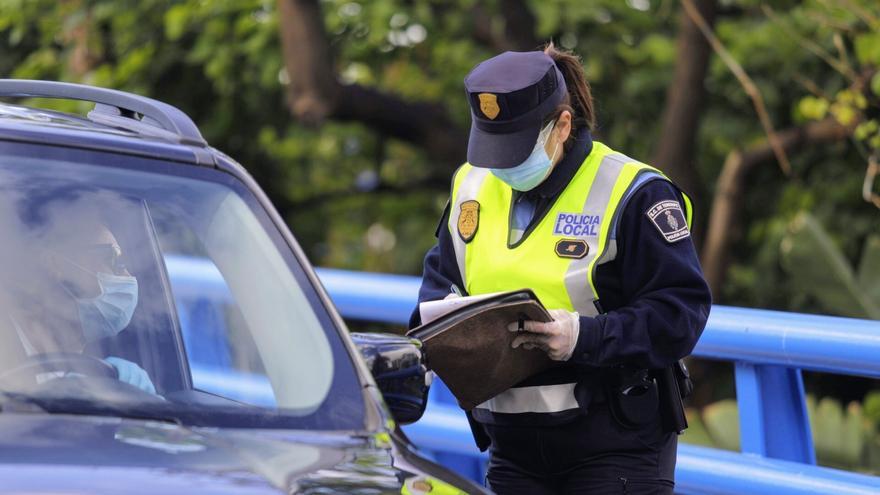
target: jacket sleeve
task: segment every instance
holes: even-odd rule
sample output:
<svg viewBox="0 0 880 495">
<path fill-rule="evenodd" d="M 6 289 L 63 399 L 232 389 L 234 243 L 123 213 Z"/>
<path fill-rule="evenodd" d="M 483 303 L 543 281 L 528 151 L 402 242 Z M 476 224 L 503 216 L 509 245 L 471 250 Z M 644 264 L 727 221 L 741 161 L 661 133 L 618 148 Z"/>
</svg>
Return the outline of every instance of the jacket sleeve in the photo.
<svg viewBox="0 0 880 495">
<path fill-rule="evenodd" d="M 463 291 L 465 290 L 459 271 L 455 255 L 453 243 L 448 226 L 449 205 L 448 204 L 442 216 L 436 232 L 438 243 L 427 252 L 424 261 L 422 283 L 419 291 L 418 302 L 442 299 L 452 292 L 450 287 L 454 284 Z M 415 307 L 410 317 L 409 328 L 413 328 L 421 324 L 418 306 Z"/>
<path fill-rule="evenodd" d="M 620 286 L 625 304 L 595 317 L 581 317 L 579 338 L 570 361 L 595 366 L 607 366 L 625 363 L 647 368 L 662 368 L 691 353 L 706 324 L 711 305 L 711 295 L 700 266 L 697 254 L 690 235 L 669 241 L 663 231 L 663 224 L 655 224 L 648 215 L 649 210 L 664 201 L 673 200 L 682 205 L 680 192 L 667 180 L 651 180 L 635 191 L 625 205 L 617 229 L 618 253 L 616 264 L 620 269 Z"/>
</svg>

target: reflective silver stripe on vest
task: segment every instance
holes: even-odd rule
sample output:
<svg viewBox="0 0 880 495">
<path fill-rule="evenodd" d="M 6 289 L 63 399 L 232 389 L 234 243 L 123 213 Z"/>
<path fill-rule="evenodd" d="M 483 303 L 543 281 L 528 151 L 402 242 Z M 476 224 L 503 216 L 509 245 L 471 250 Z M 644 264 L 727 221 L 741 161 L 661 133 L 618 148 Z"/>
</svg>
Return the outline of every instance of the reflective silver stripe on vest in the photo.
<svg viewBox="0 0 880 495">
<path fill-rule="evenodd" d="M 628 201 L 634 192 L 636 190 L 653 178 L 666 178 L 662 175 L 651 170 L 641 170 L 629 185 L 626 192 L 623 195 L 610 221 L 610 230 L 608 233 L 608 241 L 604 252 L 594 265 L 598 266 L 615 260 L 617 255 L 617 240 L 615 237 L 615 232 L 613 232 L 617 227 L 621 213 L 628 203 Z"/>
<path fill-rule="evenodd" d="M 597 266 L 615 260 L 617 253 L 617 242 L 615 238 L 610 238 L 607 243 L 605 250 L 600 259 L 598 259 L 595 265 Z M 609 237 L 611 234 L 609 231 Z"/>
<path fill-rule="evenodd" d="M 598 245 L 599 236 L 591 236 L 586 239 L 589 247 L 587 256 L 574 260 L 570 263 L 565 275 L 565 286 L 574 309 L 582 316 L 595 316 L 599 313 L 593 303 L 597 298 L 589 282 L 588 273 L 591 263 L 600 253 L 602 247 Z M 597 215 L 604 216 L 614 187 L 623 169 L 623 165 L 631 160 L 624 155 L 613 153 L 603 157 L 591 186 L 582 211 L 584 215 Z M 602 218 L 601 222 L 611 222 L 610 218 Z M 609 232 L 605 238 L 611 237 Z"/>
<path fill-rule="evenodd" d="M 475 200 L 479 192 L 481 186 L 489 170 L 485 168 L 470 167 L 470 170 L 462 180 L 456 193 L 455 202 L 450 212 L 449 225 L 451 231 L 456 260 L 458 265 L 462 283 L 465 287 L 461 288 L 466 290 L 467 284 L 467 280 L 465 276 L 465 266 L 466 244 L 461 238 L 456 231 L 461 210 L 460 205 L 464 202 L 470 200 Z"/>
<path fill-rule="evenodd" d="M 518 414 L 523 413 L 552 413 L 575 409 L 579 407 L 574 395 L 575 383 L 513 388 L 507 390 L 493 398 L 477 406 L 477 408 L 486 409 L 494 413 Z"/>
</svg>

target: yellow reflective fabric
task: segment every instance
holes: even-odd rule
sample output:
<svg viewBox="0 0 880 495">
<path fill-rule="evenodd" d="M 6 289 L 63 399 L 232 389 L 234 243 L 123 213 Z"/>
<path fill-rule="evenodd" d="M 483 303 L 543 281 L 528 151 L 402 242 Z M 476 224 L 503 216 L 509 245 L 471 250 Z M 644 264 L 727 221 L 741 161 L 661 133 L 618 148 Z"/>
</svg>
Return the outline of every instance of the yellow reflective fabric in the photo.
<svg viewBox="0 0 880 495">
<path fill-rule="evenodd" d="M 465 492 L 456 487 L 436 478 L 429 476 L 417 476 L 406 480 L 400 490 L 401 495 L 422 495 L 430 493 L 436 495 L 467 495 Z"/>
<path fill-rule="evenodd" d="M 655 169 L 617 153 L 601 143 L 595 142 L 592 151 L 550 209 L 533 229 L 516 245 L 508 245 L 511 216 L 512 189 L 490 173 L 480 174 L 477 183 L 472 175 L 477 169 L 466 164 L 458 172 L 454 181 L 449 228 L 456 243 L 456 252 L 466 289 L 472 295 L 525 288 L 531 288 L 546 307 L 576 310 L 586 315 L 596 314 L 593 302 L 597 297 L 592 277 L 596 263 L 610 260 L 603 257 L 620 204 L 638 175 L 643 172 L 661 173 Z M 470 200 L 479 201 L 479 226 L 472 240 L 465 244 L 459 237 L 453 215 L 463 202 Z M 589 248 L 583 258 L 575 259 L 559 256 L 556 251 L 559 240 L 584 240 Z M 580 221 L 581 235 L 564 235 L 555 231 L 559 218 Z"/>
<path fill-rule="evenodd" d="M 599 241 L 599 245 L 602 246 L 603 252 L 607 245 L 607 241 L 610 234 L 609 230 L 614 223 L 612 220 L 618 212 L 621 201 L 639 172 L 646 170 L 656 171 L 657 170 L 639 162 L 630 161 L 625 164 L 614 184 L 603 218 L 608 220 L 602 222 Z M 594 300 L 598 299 L 598 295 L 593 278 L 595 271 L 595 266 L 602 253 L 598 253 L 589 263 L 587 274 L 587 280 L 594 296 Z"/>
<path fill-rule="evenodd" d="M 475 197 L 485 176 L 490 175 L 487 169 L 479 169 L 466 164 L 457 170 L 453 180 L 453 190 L 451 196 L 451 208 L 449 214 L 449 223 L 451 231 L 453 244 L 456 254 L 456 260 L 462 280 L 466 280 L 466 270 L 464 256 L 466 250 L 465 241 L 458 232 L 458 224 L 461 213 L 461 203 Z M 479 218 L 477 218 L 477 230 L 479 230 Z M 463 196 L 463 199 L 458 196 Z"/>
<path fill-rule="evenodd" d="M 558 240 L 551 235 L 557 211 L 579 212 L 583 209 L 584 194 L 561 194 L 554 206 L 533 230 L 521 239 L 518 245 L 512 248 L 508 246 L 511 211 L 512 189 L 490 173 L 484 180 L 476 199 L 480 204 L 480 230 L 471 242 L 466 244 L 465 271 L 466 277 L 464 281 L 468 293 L 472 295 L 526 288 L 531 288 L 546 307 L 573 309 L 567 293 L 558 289 L 571 259 L 555 256 L 555 245 Z M 576 174 L 567 190 L 587 191 L 598 168 L 598 160 L 591 154 Z"/>
<path fill-rule="evenodd" d="M 453 193 L 458 190 L 462 182 L 470 171 L 474 169 L 471 165 L 466 163 L 456 171 L 454 175 L 453 182 Z M 455 204 L 455 199 L 453 196 L 452 200 L 452 204 Z"/>
<path fill-rule="evenodd" d="M 692 201 L 690 197 L 682 191 L 682 196 L 684 200 L 685 211 L 686 221 L 689 229 L 693 229 L 692 222 L 693 212 Z"/>
</svg>

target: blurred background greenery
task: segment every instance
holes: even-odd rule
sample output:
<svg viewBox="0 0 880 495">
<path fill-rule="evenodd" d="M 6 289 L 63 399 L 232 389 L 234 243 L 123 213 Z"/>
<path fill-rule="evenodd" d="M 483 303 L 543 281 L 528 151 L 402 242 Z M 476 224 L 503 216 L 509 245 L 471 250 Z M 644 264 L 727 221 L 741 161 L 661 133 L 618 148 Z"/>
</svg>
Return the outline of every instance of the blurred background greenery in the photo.
<svg viewBox="0 0 880 495">
<path fill-rule="evenodd" d="M 550 40 L 581 55 L 598 106 L 598 140 L 666 171 L 696 198 L 695 239 L 717 303 L 878 319 L 880 313 L 880 204 L 874 179 L 880 139 L 880 4 L 874 0 L 817 0 L 760 2 L 752 0 L 360 0 L 0 0 L 0 76 L 81 82 L 145 94 L 176 105 L 192 116 L 210 142 L 242 163 L 268 193 L 315 264 L 342 268 L 418 275 L 447 196 L 451 172 L 464 158 L 469 117 L 461 80 L 476 63 L 503 50 L 534 50 Z M 811 410 L 822 462 L 880 471 L 880 393 L 876 381 L 807 374 L 807 388 L 821 400 Z M 722 364 L 694 363 L 701 384 L 693 402 L 691 441 L 736 447 L 711 425 L 730 425 L 728 399 L 734 396 L 731 368 Z M 844 430 L 862 439 L 856 454 L 836 440 Z M 54 101 L 41 104 L 84 113 L 89 105 Z"/>
</svg>

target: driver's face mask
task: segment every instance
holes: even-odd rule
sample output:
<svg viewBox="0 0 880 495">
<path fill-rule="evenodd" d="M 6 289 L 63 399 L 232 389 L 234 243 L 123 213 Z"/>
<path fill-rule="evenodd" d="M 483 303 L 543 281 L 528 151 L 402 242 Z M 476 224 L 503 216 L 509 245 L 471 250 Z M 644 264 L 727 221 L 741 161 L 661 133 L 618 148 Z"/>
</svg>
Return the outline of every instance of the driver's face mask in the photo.
<svg viewBox="0 0 880 495">
<path fill-rule="evenodd" d="M 132 276 L 114 275 L 100 272 L 96 274 L 101 290 L 101 294 L 93 298 L 85 299 L 77 299 L 79 314 L 85 340 L 91 342 L 99 340 L 103 338 L 115 336 L 129 324 L 138 301 L 138 286 L 136 278 Z"/>
<path fill-rule="evenodd" d="M 97 281 L 100 288 L 100 294 L 91 298 L 79 298 L 72 294 L 77 304 L 79 316 L 85 342 L 94 342 L 109 337 L 114 337 L 129 324 L 138 302 L 138 286 L 136 277 L 128 275 L 117 275 L 101 272 L 96 273 L 83 267 L 69 259 L 66 260 L 73 265 L 97 277 Z"/>
</svg>

